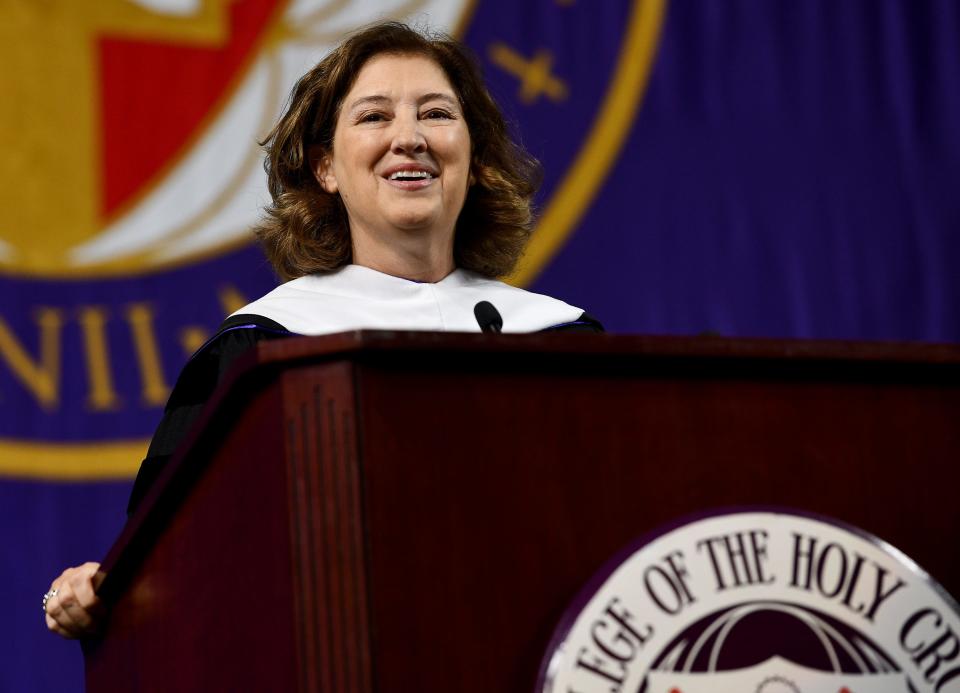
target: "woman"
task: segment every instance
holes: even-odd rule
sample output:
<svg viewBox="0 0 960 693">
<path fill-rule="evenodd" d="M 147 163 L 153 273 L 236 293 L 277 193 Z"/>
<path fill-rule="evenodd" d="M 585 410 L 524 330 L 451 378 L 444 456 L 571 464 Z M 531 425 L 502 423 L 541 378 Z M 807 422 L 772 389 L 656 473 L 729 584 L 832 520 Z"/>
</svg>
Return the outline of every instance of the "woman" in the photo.
<svg viewBox="0 0 960 693">
<path fill-rule="evenodd" d="M 292 334 L 314 335 L 362 328 L 479 331 L 474 306 L 484 300 L 498 307 L 504 331 L 573 330 L 602 331 L 600 325 L 581 310 L 552 298 L 515 289 L 494 279 L 512 270 L 532 230 L 532 199 L 540 179 L 540 165 L 509 139 L 503 118 L 483 84 L 478 69 L 461 45 L 445 36 L 425 36 L 399 23 L 382 23 L 351 36 L 296 84 L 288 109 L 266 141 L 266 169 L 272 202 L 257 234 L 277 272 L 287 282 L 227 319 L 216 336 L 194 355 L 181 374 L 137 478 L 128 509 L 131 513 L 189 428 L 232 361 L 257 341 Z M 48 628 L 68 638 L 95 632 L 104 609 L 95 595 L 98 563 L 65 570 L 43 599 Z"/>
</svg>

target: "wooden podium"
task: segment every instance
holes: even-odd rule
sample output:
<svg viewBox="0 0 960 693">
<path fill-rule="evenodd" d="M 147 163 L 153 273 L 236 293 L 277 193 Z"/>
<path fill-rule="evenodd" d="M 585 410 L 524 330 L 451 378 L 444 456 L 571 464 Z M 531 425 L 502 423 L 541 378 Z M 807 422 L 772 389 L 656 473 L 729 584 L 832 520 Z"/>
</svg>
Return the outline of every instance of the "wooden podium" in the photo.
<svg viewBox="0 0 960 693">
<path fill-rule="evenodd" d="M 960 518 L 960 347 L 569 335 L 492 336 L 421 333 L 360 332 L 262 343 L 240 363 L 104 561 L 107 579 L 100 591 L 114 606 L 104 637 L 86 644 L 87 691 L 348 691 L 352 692 L 531 691 L 552 630 L 577 590 L 615 552 L 640 534 L 698 511 L 740 505 L 786 506 L 835 517 L 876 534 L 906 552 L 954 595 L 960 594 L 960 564 L 956 550 Z"/>
</svg>

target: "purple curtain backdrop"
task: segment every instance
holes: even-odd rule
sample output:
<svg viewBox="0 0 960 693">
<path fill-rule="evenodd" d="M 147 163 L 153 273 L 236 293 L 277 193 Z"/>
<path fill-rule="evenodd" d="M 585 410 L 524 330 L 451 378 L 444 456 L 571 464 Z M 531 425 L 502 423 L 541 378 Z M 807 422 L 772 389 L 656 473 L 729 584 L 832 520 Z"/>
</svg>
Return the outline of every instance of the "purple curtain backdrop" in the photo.
<svg viewBox="0 0 960 693">
<path fill-rule="evenodd" d="M 670 6 L 657 60 L 641 110 L 613 173 L 575 236 L 535 284 L 540 291 L 562 295 L 595 311 L 612 331 L 842 339 L 960 341 L 960 194 L 960 6 L 951 2 L 799 2 L 674 0 Z"/>
</svg>

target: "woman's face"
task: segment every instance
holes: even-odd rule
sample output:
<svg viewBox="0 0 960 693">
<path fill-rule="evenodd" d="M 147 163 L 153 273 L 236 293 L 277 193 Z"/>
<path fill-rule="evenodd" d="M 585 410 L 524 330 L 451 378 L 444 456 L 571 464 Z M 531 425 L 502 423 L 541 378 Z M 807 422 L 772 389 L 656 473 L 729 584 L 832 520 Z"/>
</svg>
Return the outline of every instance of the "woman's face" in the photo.
<svg viewBox="0 0 960 693">
<path fill-rule="evenodd" d="M 355 245 L 359 235 L 367 234 L 370 238 L 388 242 L 399 234 L 428 234 L 433 241 L 452 242 L 455 223 L 465 200 L 470 178 L 471 137 L 456 95 L 440 66 L 426 57 L 383 54 L 371 58 L 363 67 L 341 106 L 334 134 L 333 150 L 314 160 L 314 172 L 321 185 L 328 193 L 339 193 L 346 208 Z"/>
</svg>

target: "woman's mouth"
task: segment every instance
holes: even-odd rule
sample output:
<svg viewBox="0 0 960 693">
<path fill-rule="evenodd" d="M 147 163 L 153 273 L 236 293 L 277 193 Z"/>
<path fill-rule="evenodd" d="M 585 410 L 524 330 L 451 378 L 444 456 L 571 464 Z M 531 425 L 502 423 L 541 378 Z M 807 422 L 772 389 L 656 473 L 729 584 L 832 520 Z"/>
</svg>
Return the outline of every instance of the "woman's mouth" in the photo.
<svg viewBox="0 0 960 693">
<path fill-rule="evenodd" d="M 418 190 L 427 187 L 432 184 L 436 177 L 434 173 L 425 169 L 421 170 L 409 169 L 411 170 L 401 170 L 395 171 L 386 176 L 386 180 L 393 186 L 403 190 Z"/>
</svg>

